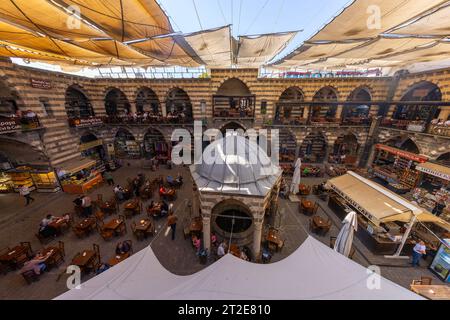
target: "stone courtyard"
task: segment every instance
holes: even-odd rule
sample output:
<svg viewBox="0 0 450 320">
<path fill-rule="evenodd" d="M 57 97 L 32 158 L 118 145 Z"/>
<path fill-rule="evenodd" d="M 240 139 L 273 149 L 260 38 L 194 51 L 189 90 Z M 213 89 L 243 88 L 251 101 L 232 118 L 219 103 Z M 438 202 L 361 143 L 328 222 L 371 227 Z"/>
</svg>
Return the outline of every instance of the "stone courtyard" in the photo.
<svg viewBox="0 0 450 320">
<path fill-rule="evenodd" d="M 17 271 L 11 271 L 5 275 L 0 275 L 0 299 L 51 299 L 67 291 L 65 269 L 77 252 L 92 248 L 93 243 L 100 244 L 101 261 L 106 262 L 115 255 L 114 250 L 117 242 L 132 239 L 134 253 L 150 245 L 163 266 L 174 274 L 183 275 L 192 274 L 207 266 L 201 264 L 189 240 L 184 239 L 181 221 L 190 215 L 189 202 L 192 198 L 192 180 L 187 167 L 176 167 L 171 170 L 161 168 L 157 172 L 141 169 L 139 162 L 132 162 L 113 172 L 114 182 L 125 186 L 127 179 L 142 173 L 151 179 L 159 175 L 175 175 L 179 172 L 184 176 L 184 184 L 177 192 L 177 198 L 174 202 L 175 212 L 179 221 L 176 233 L 176 239 L 172 241 L 166 225 L 166 217 L 156 221 L 156 235 L 143 241 L 137 241 L 131 231 L 130 224 L 143 218 L 146 214 L 144 209 L 141 214 L 126 220 L 128 233 L 121 237 L 106 241 L 96 232 L 83 239 L 77 238 L 70 229 L 47 245 L 57 245 L 57 241 L 63 241 L 65 245 L 65 262 L 58 268 L 44 273 L 37 282 L 28 285 Z M 73 210 L 74 195 L 63 193 L 52 194 L 32 193 L 36 201 L 26 207 L 24 200 L 17 194 L 0 194 L 0 248 L 12 247 L 23 241 L 31 242 L 32 250 L 36 251 L 43 247 L 35 236 L 40 220 L 49 213 L 58 216 Z M 326 236 L 317 236 L 309 231 L 309 218 L 299 213 L 297 209 L 298 204 L 280 198 L 281 217 L 264 221 L 263 236 L 269 225 L 274 225 L 279 228 L 282 238 L 286 240 L 283 250 L 274 254 L 271 263 L 281 260 L 296 250 L 310 234 L 328 246 L 331 237 L 338 234 L 341 222 L 328 207 L 326 203 L 311 195 L 311 200 L 318 202 L 320 206 L 317 214 L 326 217 L 330 217 L 333 223 L 331 230 Z M 409 264 L 409 260 L 390 260 L 371 254 L 356 237 L 354 243 L 356 250 L 354 261 L 364 266 L 377 265 L 381 268 L 381 275 L 408 289 L 412 279 L 418 279 L 422 276 L 431 276 L 435 284 L 444 284 L 425 267 L 431 261 L 423 261 L 420 268 L 412 268 Z M 104 184 L 90 193 L 92 199 L 96 199 L 97 194 L 102 194 L 104 199 L 112 197 L 112 188 Z M 316 178 L 304 178 L 301 183 L 312 185 L 320 183 L 324 179 Z M 210 255 L 207 265 L 214 263 L 214 255 Z M 94 275 L 83 276 L 83 282 Z M 155 192 L 154 199 L 159 200 Z M 142 204 L 145 209 L 148 203 Z"/>
</svg>

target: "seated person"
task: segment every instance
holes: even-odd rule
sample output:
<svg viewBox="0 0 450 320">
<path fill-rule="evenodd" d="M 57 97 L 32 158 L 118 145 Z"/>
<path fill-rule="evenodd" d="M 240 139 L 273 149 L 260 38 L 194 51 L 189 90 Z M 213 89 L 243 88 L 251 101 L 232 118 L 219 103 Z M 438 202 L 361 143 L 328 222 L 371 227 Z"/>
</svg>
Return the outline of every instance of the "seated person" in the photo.
<svg viewBox="0 0 450 320">
<path fill-rule="evenodd" d="M 217 244 L 217 237 L 215 233 L 213 231 L 211 234 L 211 245 L 216 246 Z"/>
<path fill-rule="evenodd" d="M 197 252 L 200 250 L 201 246 L 201 241 L 197 236 L 193 236 L 192 241 L 194 247 L 196 248 Z"/>
<path fill-rule="evenodd" d="M 117 185 L 113 190 L 113 191 L 116 196 L 118 200 L 123 201 L 125 197 L 124 194 L 123 188 L 119 185 Z"/>
<path fill-rule="evenodd" d="M 178 173 L 177 178 L 174 180 L 180 185 L 182 185 L 183 181 L 183 177 L 182 177 L 181 173 Z"/>
<path fill-rule="evenodd" d="M 102 263 L 98 268 L 96 272 L 96 276 L 97 275 L 109 269 L 110 268 L 109 264 L 105 263 Z"/>
<path fill-rule="evenodd" d="M 50 226 L 50 223 L 54 221 L 55 219 L 56 218 L 49 214 L 41 221 L 39 228 L 39 233 L 42 237 L 46 238 L 54 236 L 56 236 L 57 232 L 56 228 Z"/>
<path fill-rule="evenodd" d="M 175 184 L 174 181 L 173 177 L 169 175 L 166 179 L 168 184 L 171 186 L 173 186 Z"/>
<path fill-rule="evenodd" d="M 166 195 L 167 191 L 165 187 L 162 185 L 161 184 L 159 191 L 159 193 L 161 196 Z"/>
<path fill-rule="evenodd" d="M 53 253 L 49 252 L 45 255 L 40 254 L 42 253 L 38 253 L 32 260 L 25 262 L 24 266 L 21 268 L 20 273 L 26 272 L 31 270 L 35 271 L 33 272 L 38 275 L 46 269 L 46 265 L 45 262 L 49 257 Z"/>
<path fill-rule="evenodd" d="M 227 245 L 225 241 L 223 241 L 219 246 L 217 250 L 217 254 L 219 258 L 223 257 L 226 253 L 227 251 Z"/>
<path fill-rule="evenodd" d="M 265 263 L 270 262 L 272 256 L 269 250 L 265 247 L 264 247 L 262 251 L 262 262 Z"/>
<path fill-rule="evenodd" d="M 122 242 L 119 242 L 116 247 L 116 249 L 115 251 L 117 255 L 122 255 L 130 252 L 131 248 L 130 244 L 126 241 Z"/>
<path fill-rule="evenodd" d="M 164 216 L 168 214 L 169 210 L 169 206 L 164 200 L 161 205 L 161 216 Z"/>
<path fill-rule="evenodd" d="M 246 261 L 249 261 L 249 259 L 247 255 L 244 251 L 245 250 L 241 250 L 240 254 L 240 258 Z"/>
</svg>

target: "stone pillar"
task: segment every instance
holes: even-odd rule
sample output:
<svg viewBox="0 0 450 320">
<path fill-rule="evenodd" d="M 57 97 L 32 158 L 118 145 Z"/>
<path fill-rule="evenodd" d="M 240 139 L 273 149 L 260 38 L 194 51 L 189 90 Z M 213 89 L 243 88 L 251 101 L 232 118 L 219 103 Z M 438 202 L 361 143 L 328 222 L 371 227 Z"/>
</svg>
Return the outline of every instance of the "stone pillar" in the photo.
<svg viewBox="0 0 450 320">
<path fill-rule="evenodd" d="M 438 118 L 443 119 L 445 122 L 447 119 L 450 115 L 450 107 L 448 106 L 443 106 L 445 107 L 441 107 L 441 111 Z"/>
<path fill-rule="evenodd" d="M 260 257 L 261 245 L 262 232 L 262 228 L 263 222 L 261 218 L 257 218 L 255 219 L 254 220 L 254 224 L 253 243 L 253 254 L 255 261 L 259 261 Z"/>
<path fill-rule="evenodd" d="M 336 111 L 336 113 L 335 118 L 337 119 L 341 119 L 343 110 L 343 105 L 338 105 Z"/>
<path fill-rule="evenodd" d="M 211 254 L 210 250 L 211 248 L 211 230 L 210 217 L 209 215 L 207 216 L 203 216 L 202 222 L 203 224 L 203 246 L 206 250 L 207 249 L 208 254 Z"/>
<path fill-rule="evenodd" d="M 198 197 L 199 197 L 198 191 L 196 186 L 194 183 L 193 187 L 193 191 L 192 206 L 192 213 L 195 218 L 198 215 L 199 211 L 199 201 Z"/>
<path fill-rule="evenodd" d="M 161 104 L 161 112 L 164 117 L 167 115 L 167 104 L 168 103 L 164 102 L 162 103 Z"/>
<path fill-rule="evenodd" d="M 309 112 L 310 108 L 310 106 L 306 105 L 304 105 L 303 119 L 308 119 Z"/>
</svg>

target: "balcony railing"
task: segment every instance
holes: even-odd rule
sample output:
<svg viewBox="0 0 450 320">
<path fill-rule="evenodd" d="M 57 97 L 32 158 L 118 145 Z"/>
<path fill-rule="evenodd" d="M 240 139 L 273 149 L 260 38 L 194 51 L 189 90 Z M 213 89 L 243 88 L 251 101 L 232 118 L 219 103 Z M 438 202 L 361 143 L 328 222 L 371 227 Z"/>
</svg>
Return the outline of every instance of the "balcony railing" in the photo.
<svg viewBox="0 0 450 320">
<path fill-rule="evenodd" d="M 69 118 L 68 121 L 70 127 L 77 128 L 83 128 L 95 126 L 99 126 L 104 124 L 102 117 L 92 116 L 91 117 Z"/>
<path fill-rule="evenodd" d="M 30 130 L 41 128 L 41 125 L 38 116 L 32 112 L 28 112 L 21 116 L 0 116 L 0 134 L 15 132 L 25 131 Z"/>
<path fill-rule="evenodd" d="M 170 115 L 166 116 L 154 115 L 150 115 L 146 116 L 142 115 L 126 115 L 122 116 L 107 116 L 103 117 L 103 122 L 109 124 L 122 124 L 137 125 L 160 124 L 164 125 L 171 124 L 192 124 L 194 120 L 190 117 L 188 117 L 181 115 L 172 116 Z"/>
<path fill-rule="evenodd" d="M 419 121 L 407 120 L 401 119 L 403 120 L 393 119 L 384 119 L 381 124 L 382 127 L 392 128 L 400 130 L 405 130 L 409 131 L 422 133 L 426 131 L 427 126 L 425 121 Z"/>
</svg>

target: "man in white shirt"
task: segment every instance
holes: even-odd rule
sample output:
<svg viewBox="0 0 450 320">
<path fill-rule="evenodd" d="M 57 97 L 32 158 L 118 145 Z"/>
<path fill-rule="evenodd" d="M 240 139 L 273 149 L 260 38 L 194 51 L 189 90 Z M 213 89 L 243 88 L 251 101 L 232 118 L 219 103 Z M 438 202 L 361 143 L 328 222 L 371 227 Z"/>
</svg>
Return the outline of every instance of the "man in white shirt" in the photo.
<svg viewBox="0 0 450 320">
<path fill-rule="evenodd" d="M 421 257 L 426 254 L 426 247 L 424 242 L 422 241 L 421 241 L 417 243 L 413 249 L 412 255 L 413 253 L 412 262 L 412 267 L 419 266 L 419 262 Z"/>
<path fill-rule="evenodd" d="M 92 201 L 90 197 L 86 195 L 82 198 L 82 202 L 81 206 L 83 207 L 83 213 L 85 217 L 92 215 Z"/>
<path fill-rule="evenodd" d="M 223 241 L 219 246 L 217 250 L 217 254 L 219 258 L 223 257 L 225 255 L 226 247 L 225 249 L 226 245 Z"/>
<path fill-rule="evenodd" d="M 26 200 L 26 206 L 28 206 L 31 200 L 33 203 L 35 199 L 31 197 L 31 192 L 27 186 L 25 185 L 23 185 L 19 190 L 20 195 L 22 195 Z"/>
</svg>

